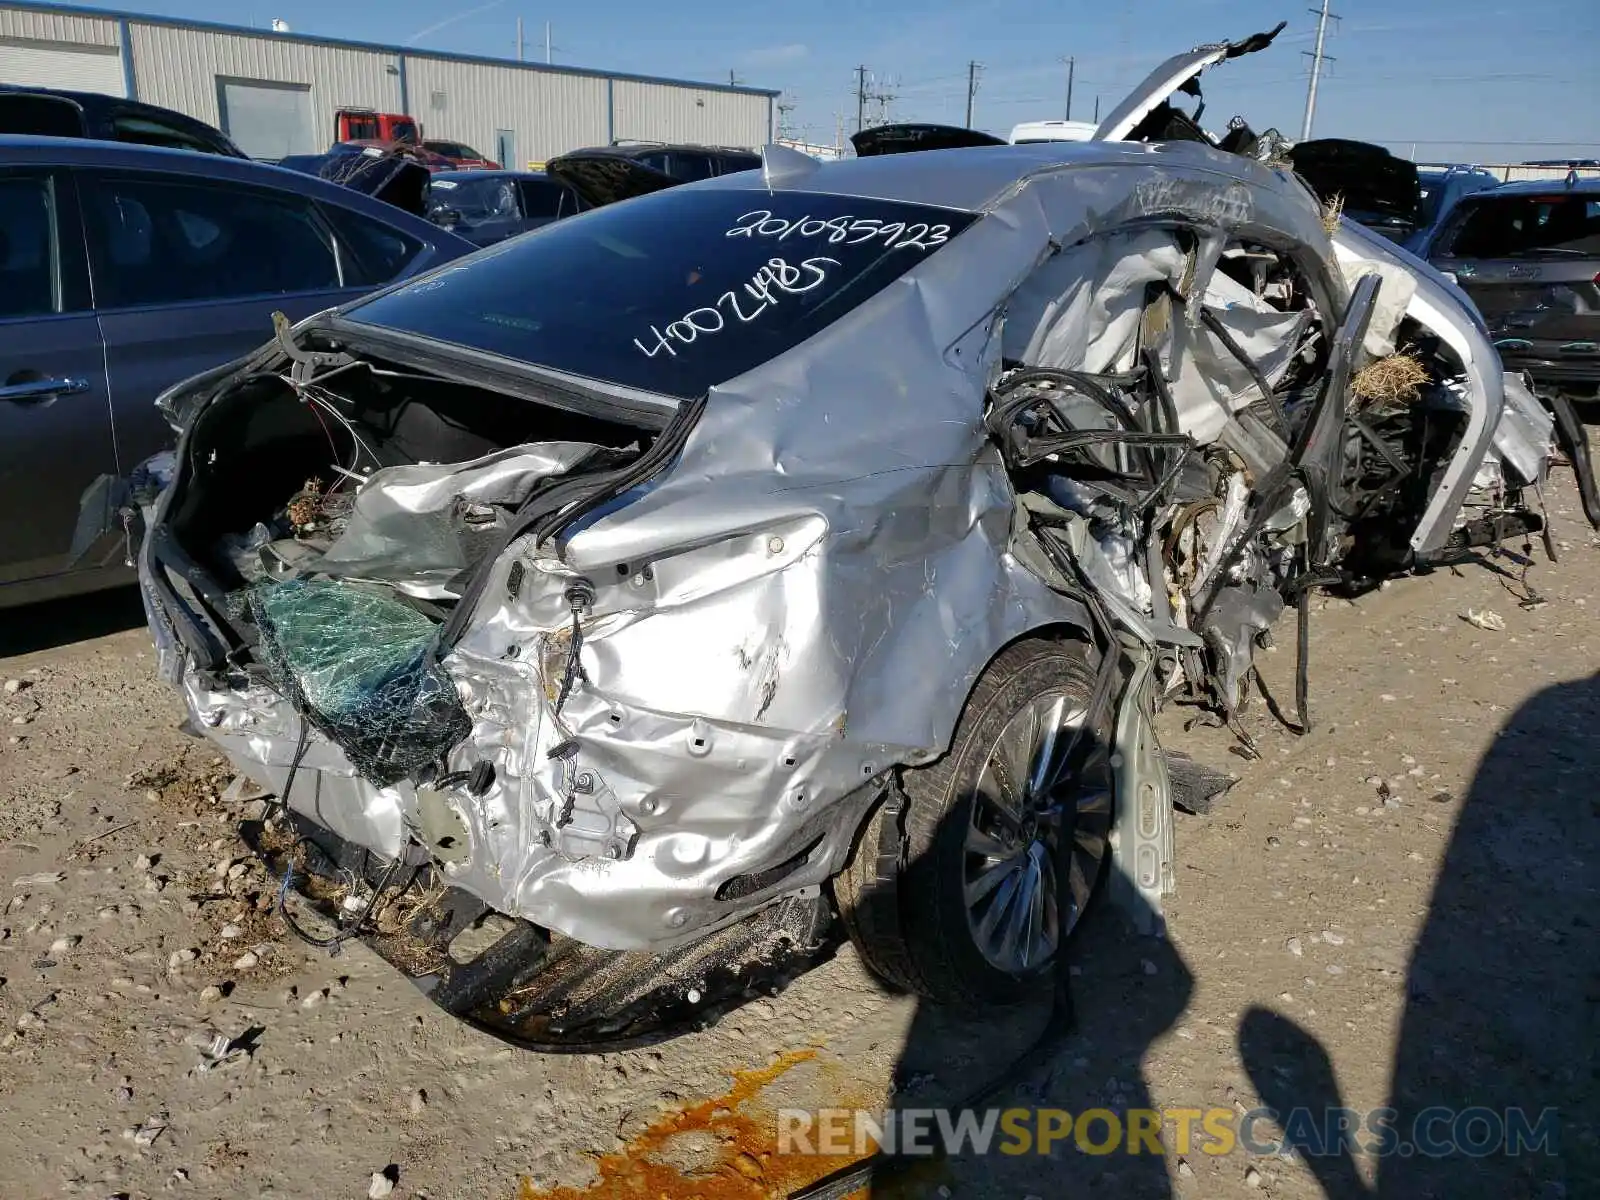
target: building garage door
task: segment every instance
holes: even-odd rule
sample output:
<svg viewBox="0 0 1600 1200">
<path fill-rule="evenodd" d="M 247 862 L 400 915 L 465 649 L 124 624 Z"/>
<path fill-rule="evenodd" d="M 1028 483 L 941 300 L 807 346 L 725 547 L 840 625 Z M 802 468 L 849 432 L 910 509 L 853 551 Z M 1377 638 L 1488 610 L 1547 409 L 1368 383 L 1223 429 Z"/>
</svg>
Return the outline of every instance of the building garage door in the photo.
<svg viewBox="0 0 1600 1200">
<path fill-rule="evenodd" d="M 309 85 L 290 84 L 218 77 L 218 90 L 222 128 L 242 150 L 253 158 L 275 161 L 289 155 L 315 154 L 326 148 L 316 145 Z"/>
<path fill-rule="evenodd" d="M 122 61 L 117 47 L 90 46 L 62 43 L 0 39 L 0 83 L 51 87 L 66 90 L 94 92 L 124 97 L 126 93 Z"/>
</svg>

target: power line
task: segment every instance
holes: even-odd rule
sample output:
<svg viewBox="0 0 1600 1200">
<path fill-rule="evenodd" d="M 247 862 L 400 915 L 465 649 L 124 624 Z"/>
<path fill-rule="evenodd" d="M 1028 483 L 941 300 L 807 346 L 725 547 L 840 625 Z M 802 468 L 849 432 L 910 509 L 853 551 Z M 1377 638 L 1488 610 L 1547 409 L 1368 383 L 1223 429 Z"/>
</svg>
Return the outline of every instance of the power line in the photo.
<svg viewBox="0 0 1600 1200">
<path fill-rule="evenodd" d="M 890 106 L 897 97 L 898 92 L 887 90 L 889 85 L 888 81 L 884 81 L 870 97 L 879 105 L 879 123 L 887 123 L 890 118 Z"/>
<path fill-rule="evenodd" d="M 889 105 L 896 97 L 896 93 L 885 90 L 880 86 L 875 84 L 878 90 L 868 91 L 868 70 L 864 64 L 856 67 L 857 83 L 856 91 L 857 105 L 857 131 L 865 129 L 866 104 L 870 101 L 878 105 L 880 120 L 887 121 Z"/>
</svg>

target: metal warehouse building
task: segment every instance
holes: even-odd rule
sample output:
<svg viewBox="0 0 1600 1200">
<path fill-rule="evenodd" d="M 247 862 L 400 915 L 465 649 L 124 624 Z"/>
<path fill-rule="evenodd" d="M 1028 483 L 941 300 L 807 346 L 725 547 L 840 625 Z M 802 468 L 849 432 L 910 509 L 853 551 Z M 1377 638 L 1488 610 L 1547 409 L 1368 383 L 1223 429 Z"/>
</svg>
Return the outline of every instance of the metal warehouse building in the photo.
<svg viewBox="0 0 1600 1200">
<path fill-rule="evenodd" d="M 510 167 L 541 161 L 568 150 L 627 138 L 756 148 L 772 137 L 775 92 L 725 84 L 697 83 L 551 65 L 435 53 L 407 48 L 51 4 L 0 4 L 0 82 L 109 93 L 175 109 L 221 128 L 251 156 L 270 159 L 325 150 L 335 139 L 334 111 L 344 107 L 410 114 L 427 137 L 467 143 Z"/>
</svg>

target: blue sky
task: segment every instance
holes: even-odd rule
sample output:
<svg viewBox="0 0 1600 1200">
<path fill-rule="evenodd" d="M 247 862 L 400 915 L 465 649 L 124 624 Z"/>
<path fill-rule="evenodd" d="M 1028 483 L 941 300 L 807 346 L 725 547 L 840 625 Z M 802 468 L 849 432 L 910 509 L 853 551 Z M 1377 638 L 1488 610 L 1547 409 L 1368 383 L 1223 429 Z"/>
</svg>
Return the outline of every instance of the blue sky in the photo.
<svg viewBox="0 0 1600 1200">
<path fill-rule="evenodd" d="M 529 58 L 543 56 L 544 21 L 551 20 L 555 62 L 684 78 L 738 81 L 783 90 L 792 133 L 831 144 L 840 117 L 850 129 L 855 117 L 855 67 L 868 66 L 871 91 L 891 94 L 889 117 L 963 123 L 968 62 L 981 62 L 974 124 L 1003 133 L 1018 121 L 1064 116 L 1067 55 L 1077 59 L 1073 118 L 1090 119 L 1097 95 L 1106 112 L 1163 57 L 1199 43 L 1240 37 L 1287 19 L 1290 26 L 1271 49 L 1207 74 L 1208 126 L 1219 130 L 1236 111 L 1259 130 L 1272 125 L 1298 138 L 1316 20 L 1304 5 L 1244 0 L 1117 0 L 1076 6 L 1032 0 L 924 0 L 813 0 L 807 5 L 773 5 L 723 0 L 614 0 L 602 4 L 535 7 L 524 0 L 339 0 L 138 0 L 89 5 L 262 26 L 279 16 L 295 31 L 476 54 L 514 56 L 516 18 L 525 21 Z M 1424 160 L 1479 161 L 1600 154 L 1600 0 L 1336 0 L 1327 50 L 1334 58 L 1319 94 L 1315 134 L 1378 141 Z"/>
</svg>

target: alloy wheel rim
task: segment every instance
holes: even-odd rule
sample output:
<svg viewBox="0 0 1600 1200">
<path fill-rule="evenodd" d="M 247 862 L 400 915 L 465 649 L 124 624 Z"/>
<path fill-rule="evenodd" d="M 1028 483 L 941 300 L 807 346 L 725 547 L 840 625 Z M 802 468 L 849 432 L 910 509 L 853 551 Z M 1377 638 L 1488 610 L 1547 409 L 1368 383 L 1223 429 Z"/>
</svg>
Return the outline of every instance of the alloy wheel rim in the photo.
<svg viewBox="0 0 1600 1200">
<path fill-rule="evenodd" d="M 1112 793 L 1099 779 L 1105 756 L 1090 753 L 1085 746 L 1086 707 L 1062 693 L 1047 693 L 1037 697 L 1008 720 L 981 763 L 973 796 L 963 858 L 963 889 L 969 927 L 978 951 L 991 966 L 1014 976 L 1043 971 L 1078 923 L 1108 845 Z M 1066 869 L 1065 888 L 1058 873 Z"/>
</svg>

